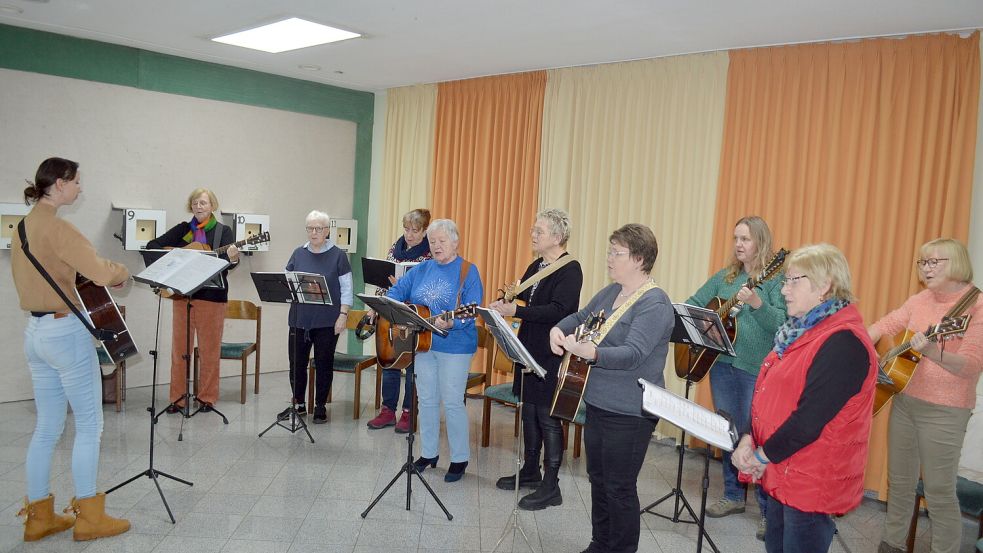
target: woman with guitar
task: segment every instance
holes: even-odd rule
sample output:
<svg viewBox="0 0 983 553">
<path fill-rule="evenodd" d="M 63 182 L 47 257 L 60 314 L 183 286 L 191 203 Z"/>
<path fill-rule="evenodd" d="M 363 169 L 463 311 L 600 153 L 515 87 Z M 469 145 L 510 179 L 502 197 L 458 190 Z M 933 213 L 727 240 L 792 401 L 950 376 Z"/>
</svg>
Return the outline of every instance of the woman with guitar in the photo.
<svg viewBox="0 0 983 553">
<path fill-rule="evenodd" d="M 525 461 L 519 473 L 520 486 L 539 488 L 519 501 L 519 507 L 529 511 L 562 504 L 558 478 L 562 457 L 563 442 L 561 421 L 550 416 L 550 405 L 556 386 L 560 357 L 552 354 L 549 347 L 549 332 L 561 319 L 577 311 L 583 279 L 581 265 L 566 252 L 566 245 L 570 235 L 570 221 L 567 213 L 559 209 L 548 209 L 539 213 L 531 230 L 532 249 L 539 257 L 529 265 L 522 277 L 523 284 L 546 271 L 552 272 L 514 297 L 517 301 L 507 301 L 509 294 L 506 290 L 504 298 L 491 304 L 490 308 L 507 317 L 516 317 L 522 321 L 518 334 L 520 340 L 546 372 L 545 380 L 531 377 L 526 378 L 522 387 L 523 399 L 522 416 L 523 420 Z M 514 490 L 515 474 L 498 479 L 496 484 L 500 489 Z M 513 394 L 520 394 L 521 367 L 517 364 L 514 369 Z M 540 476 L 539 457 L 542 448 L 545 476 Z"/>
<path fill-rule="evenodd" d="M 684 303 L 714 309 L 722 299 L 736 298 L 736 316 L 729 317 L 736 327 L 736 339 L 733 344 L 738 357 L 719 355 L 710 370 L 710 382 L 715 409 L 728 412 L 739 433 L 748 433 L 751 403 L 754 385 L 761 363 L 771 348 L 775 332 L 786 319 L 786 306 L 781 294 L 780 278 L 765 279 L 757 289 L 747 287 L 748 280 L 758 276 L 774 257 L 770 229 L 762 217 L 748 216 L 740 219 L 735 226 L 733 237 L 733 252 L 730 264 L 715 274 L 692 296 Z M 730 460 L 731 454 L 724 452 L 723 459 L 724 496 L 706 508 L 706 515 L 715 518 L 744 512 L 746 491 L 737 478 L 737 473 Z M 760 513 L 757 537 L 763 541 L 766 522 L 766 503 L 764 495 L 759 488 L 757 495 Z M 677 374 L 688 360 L 680 361 L 677 356 Z"/>
<path fill-rule="evenodd" d="M 470 458 L 469 424 L 464 398 L 468 371 L 473 355 L 477 349 L 477 331 L 473 320 L 436 317 L 433 324 L 438 328 L 449 331 L 446 337 L 433 335 L 430 350 L 415 355 L 415 381 L 419 404 L 419 424 L 421 439 L 421 456 L 415 462 L 417 469 L 423 471 L 427 466 L 435 467 L 438 460 L 440 424 L 440 403 L 444 405 L 451 462 L 444 479 L 448 482 L 461 480 Z M 456 224 L 450 219 L 439 219 L 432 222 L 427 232 L 433 258 L 423 262 L 404 275 L 387 293 L 389 298 L 426 307 L 433 313 L 454 312 L 460 305 L 482 302 L 483 288 L 477 267 L 458 256 L 459 236 Z"/>
<path fill-rule="evenodd" d="M 657 239 L 648 227 L 640 224 L 626 224 L 610 235 L 607 256 L 607 273 L 614 282 L 598 292 L 583 309 L 566 317 L 550 330 L 550 346 L 554 354 L 563 355 L 567 352 L 583 362 L 593 365 L 583 399 L 586 405 L 585 446 L 591 491 L 592 541 L 584 553 L 629 553 L 637 550 L 640 532 L 639 501 L 636 483 L 657 419 L 642 411 L 642 391 L 637 378 L 643 378 L 660 386 L 664 385 L 663 369 L 674 322 L 673 308 L 666 293 L 656 286 L 650 275 L 658 254 Z M 600 329 L 598 337 L 588 341 L 578 341 L 573 333 L 575 328 L 602 312 L 609 314 Z"/>
<path fill-rule="evenodd" d="M 319 274 L 325 278 L 333 305 L 300 304 L 292 303 L 288 315 L 289 334 L 288 355 L 291 369 L 289 375 L 298 414 L 306 415 L 305 397 L 307 388 L 307 363 L 312 347 L 314 351 L 315 371 L 315 404 L 313 408 L 313 423 L 320 424 L 327 423 L 326 404 L 333 379 L 334 354 L 339 335 L 346 329 L 348 313 L 353 303 L 352 270 L 346 253 L 336 246 L 328 237 L 330 230 L 330 218 L 326 213 L 314 210 L 307 215 L 304 223 L 309 241 L 295 249 L 286 265 L 285 270 Z M 289 407 L 277 416 L 282 420 L 286 420 L 291 412 Z"/>
<path fill-rule="evenodd" d="M 130 522 L 105 515 L 105 494 L 96 492 L 101 433 L 103 428 L 102 387 L 97 357 L 90 333 L 28 258 L 19 236 L 15 232 L 11 246 L 11 269 L 21 308 L 30 313 L 25 331 L 25 352 L 33 381 L 37 419 L 25 462 L 27 493 L 21 515 L 26 515 L 24 541 L 36 541 L 74 526 L 74 540 L 87 540 L 120 534 L 129 530 Z M 58 208 L 74 203 L 81 191 L 79 163 L 61 158 L 49 158 L 39 165 L 34 182 L 24 190 L 24 202 L 36 204 L 24 219 L 27 248 L 68 298 L 73 298 L 77 272 L 100 285 L 123 286 L 130 274 L 125 266 L 99 257 L 92 245 L 75 226 L 57 216 Z M 75 517 L 54 514 L 54 498 L 49 491 L 52 455 L 62 433 L 67 412 L 67 405 L 71 405 L 75 428 L 75 441 L 72 453 L 72 478 L 75 490 L 70 509 L 77 513 Z"/>
<path fill-rule="evenodd" d="M 182 408 L 180 401 L 187 388 L 186 359 L 188 349 L 186 332 L 188 321 L 186 301 L 190 301 L 192 306 L 190 325 L 192 345 L 196 335 L 200 359 L 200 380 L 198 397 L 202 411 L 208 411 L 219 398 L 219 368 L 220 348 L 228 299 L 227 270 L 222 273 L 223 288 L 202 288 L 190 297 L 173 302 L 171 371 L 168 413 L 176 413 Z M 189 196 L 185 208 L 194 215 L 190 221 L 179 223 L 157 238 L 148 242 L 147 249 L 195 247 L 199 249 L 215 249 L 228 246 L 219 257 L 231 262 L 234 269 L 239 263 L 239 250 L 234 246 L 234 230 L 219 222 L 213 213 L 219 208 L 218 199 L 210 189 L 197 188 Z"/>
<path fill-rule="evenodd" d="M 430 210 L 419 208 L 406 213 L 402 219 L 404 234 L 390 247 L 386 259 L 393 262 L 422 262 L 432 258 L 429 242 L 425 236 L 431 220 Z M 383 405 L 378 415 L 367 423 L 368 428 L 377 429 L 395 425 L 395 433 L 409 433 L 409 410 L 411 406 L 411 398 L 410 379 L 406 380 L 401 412 L 397 422 L 396 409 L 400 393 L 401 370 L 383 370 L 381 390 Z M 395 285 L 395 278 L 390 277 L 390 281 Z M 385 289 L 380 289 L 381 294 L 385 293 Z"/>
<path fill-rule="evenodd" d="M 957 471 L 967 425 L 976 401 L 976 388 L 983 365 L 983 298 L 972 284 L 973 270 L 965 245 L 953 239 L 936 239 L 922 245 L 917 262 L 918 274 L 926 289 L 909 298 L 900 308 L 886 315 L 868 328 L 872 341 L 914 329 L 909 346 L 921 355 L 908 386 L 893 398 L 888 436 L 888 508 L 879 552 L 899 552 L 904 550 L 919 474 L 924 482 L 924 494 L 932 520 L 932 553 L 955 552 L 960 548 L 961 517 L 955 490 Z M 942 322 L 944 317 L 958 317 L 970 315 L 968 327 L 961 338 L 948 337 L 940 343 L 929 342 L 922 329 Z"/>
</svg>

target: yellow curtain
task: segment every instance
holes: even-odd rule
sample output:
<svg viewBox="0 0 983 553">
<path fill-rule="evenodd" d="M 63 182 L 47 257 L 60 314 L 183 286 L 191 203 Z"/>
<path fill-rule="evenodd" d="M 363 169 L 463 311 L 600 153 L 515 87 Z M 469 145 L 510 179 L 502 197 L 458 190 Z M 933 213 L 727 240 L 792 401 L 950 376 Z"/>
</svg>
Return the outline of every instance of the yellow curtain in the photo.
<svg viewBox="0 0 983 553">
<path fill-rule="evenodd" d="M 860 309 L 869 323 L 900 304 L 919 287 L 913 263 L 919 244 L 941 235 L 967 240 L 974 164 L 980 73 L 979 33 L 967 38 L 939 35 L 731 51 L 724 134 L 710 264 L 721 267 L 730 253 L 729 233 L 739 216 L 758 213 L 770 223 L 777 246 L 793 247 L 827 241 L 842 249 L 849 261 Z M 866 485 L 870 489 L 886 492 L 886 417 L 878 416 L 872 438 Z"/>
<path fill-rule="evenodd" d="M 654 272 L 655 281 L 677 302 L 689 296 L 706 278 L 713 228 L 709 223 L 715 203 L 723 121 L 728 59 L 724 52 L 548 71 L 543 129 L 543 157 L 539 205 L 568 209 L 573 225 L 569 250 L 581 260 L 585 274 L 582 303 L 607 284 L 605 257 L 608 235 L 623 224 L 634 222 L 651 226 L 661 246 Z M 682 394 L 683 382 L 676 378 L 670 362 L 666 377 L 667 389 Z M 678 436 L 672 426 L 664 432 Z"/>
<path fill-rule="evenodd" d="M 435 154 L 433 188 L 433 217 L 453 219 L 457 223 L 461 236 L 459 252 L 480 269 L 487 301 L 494 299 L 497 288 L 520 277 L 531 259 L 531 247 L 528 233 L 533 223 L 537 207 L 543 98 L 546 73 L 536 72 L 466 80 L 439 84 L 436 109 Z"/>
<path fill-rule="evenodd" d="M 433 176 L 434 134 L 437 87 L 431 84 L 395 88 L 387 91 L 387 110 L 384 149 L 384 157 L 379 201 L 380 211 L 378 237 L 373 250 L 368 253 L 373 257 L 384 257 L 390 246 L 402 233 L 402 215 L 415 208 L 430 207 L 430 195 Z"/>
</svg>

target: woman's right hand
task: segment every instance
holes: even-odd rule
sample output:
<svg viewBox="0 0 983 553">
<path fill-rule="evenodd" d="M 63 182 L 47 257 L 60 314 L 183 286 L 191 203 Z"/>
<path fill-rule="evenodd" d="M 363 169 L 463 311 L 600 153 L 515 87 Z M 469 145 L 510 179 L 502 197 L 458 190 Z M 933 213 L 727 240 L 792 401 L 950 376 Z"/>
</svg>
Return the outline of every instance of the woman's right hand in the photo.
<svg viewBox="0 0 983 553">
<path fill-rule="evenodd" d="M 557 355 L 563 355 L 565 352 L 563 345 L 565 338 L 563 331 L 557 327 L 553 327 L 550 331 L 549 336 L 550 348 L 553 353 Z"/>
</svg>

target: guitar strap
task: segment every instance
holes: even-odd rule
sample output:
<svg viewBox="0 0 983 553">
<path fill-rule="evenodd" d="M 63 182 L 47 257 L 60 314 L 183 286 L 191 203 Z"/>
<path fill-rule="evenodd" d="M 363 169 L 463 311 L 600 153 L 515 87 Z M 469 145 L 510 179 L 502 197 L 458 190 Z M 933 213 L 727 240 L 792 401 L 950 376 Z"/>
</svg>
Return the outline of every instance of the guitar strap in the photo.
<svg viewBox="0 0 983 553">
<path fill-rule="evenodd" d="M 117 339 L 118 335 L 113 331 L 95 328 L 88 319 L 88 317 L 83 315 L 73 302 L 70 301 L 66 295 L 36 258 L 30 251 L 26 235 L 24 219 L 21 219 L 17 228 L 19 237 L 24 254 L 32 263 L 42 276 L 56 292 L 76 316 L 82 323 L 90 334 L 96 339 L 102 341 L 108 341 Z"/>
<path fill-rule="evenodd" d="M 461 297 L 466 277 L 472 264 L 466 260 L 462 258 L 462 262 L 460 274 L 459 279 L 459 289 L 457 295 L 455 306 L 456 307 L 461 305 Z"/>
<path fill-rule="evenodd" d="M 944 317 L 949 318 L 956 318 L 961 316 L 975 301 L 980 292 L 979 288 L 972 286 L 960 299 L 953 307 L 950 311 L 945 314 Z"/>
<path fill-rule="evenodd" d="M 634 303 L 646 292 L 657 287 L 655 281 L 650 279 L 637 290 L 608 318 L 603 323 L 597 337 L 594 341 L 595 345 L 599 345 L 613 327 Z"/>
<path fill-rule="evenodd" d="M 554 273 L 567 264 L 576 260 L 573 256 L 568 254 L 561 257 L 557 260 L 528 278 L 527 280 L 519 284 L 512 292 L 513 298 L 517 296 L 522 292 Z M 504 296 L 504 290 L 502 290 Z"/>
<path fill-rule="evenodd" d="M 216 221 L 216 225 L 213 230 L 214 232 L 211 246 L 212 250 L 217 250 L 221 245 L 221 240 L 224 233 L 224 226 L 222 222 Z"/>
</svg>

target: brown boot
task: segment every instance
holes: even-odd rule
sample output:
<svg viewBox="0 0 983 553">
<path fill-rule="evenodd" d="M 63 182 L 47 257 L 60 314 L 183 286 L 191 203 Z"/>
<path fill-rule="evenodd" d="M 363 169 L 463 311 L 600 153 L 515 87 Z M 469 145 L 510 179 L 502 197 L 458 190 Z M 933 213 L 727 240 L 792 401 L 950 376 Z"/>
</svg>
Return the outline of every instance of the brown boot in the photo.
<svg viewBox="0 0 983 553">
<path fill-rule="evenodd" d="M 74 541 L 83 541 L 112 536 L 126 532 L 131 528 L 128 520 L 114 518 L 105 513 L 105 494 L 101 492 L 92 497 L 81 499 L 73 498 L 69 508 L 65 511 L 71 510 L 75 512 L 77 518 L 74 529 Z"/>
<path fill-rule="evenodd" d="M 47 497 L 30 503 L 25 495 L 24 502 L 24 507 L 19 511 L 18 516 L 26 516 L 24 534 L 24 541 L 30 542 L 39 540 L 45 537 L 71 528 L 75 523 L 75 517 L 59 515 L 54 513 L 54 497 L 50 493 Z"/>
</svg>

